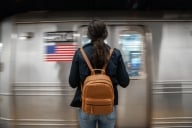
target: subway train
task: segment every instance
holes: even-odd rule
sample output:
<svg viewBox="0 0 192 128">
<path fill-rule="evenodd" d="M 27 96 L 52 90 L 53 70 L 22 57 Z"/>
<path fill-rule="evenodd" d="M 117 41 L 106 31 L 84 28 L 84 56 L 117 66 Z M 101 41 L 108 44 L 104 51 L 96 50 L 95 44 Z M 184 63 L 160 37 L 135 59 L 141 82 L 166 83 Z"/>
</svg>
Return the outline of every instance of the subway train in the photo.
<svg viewBox="0 0 192 128">
<path fill-rule="evenodd" d="M 138 12 L 116 11 L 82 11 L 76 12 L 67 11 L 63 12 L 59 11 L 33 11 L 31 12 L 25 12 L 8 17 L 0 22 L 0 128 L 79 128 L 79 124 L 77 114 L 78 108 L 71 107 L 70 104 L 76 90 L 69 86 L 68 80 L 71 64 L 75 50 L 81 47 L 90 41 L 87 35 L 87 25 L 93 19 L 101 19 L 107 24 L 108 36 L 105 42 L 113 48 L 118 48 L 121 52 L 127 71 L 130 77 L 130 85 L 126 88 L 118 87 L 119 95 L 119 103 L 117 107 L 117 113 L 116 128 L 192 128 L 192 93 L 192 72 L 191 68 L 192 64 L 192 16 L 190 13 L 174 12 Z"/>
</svg>

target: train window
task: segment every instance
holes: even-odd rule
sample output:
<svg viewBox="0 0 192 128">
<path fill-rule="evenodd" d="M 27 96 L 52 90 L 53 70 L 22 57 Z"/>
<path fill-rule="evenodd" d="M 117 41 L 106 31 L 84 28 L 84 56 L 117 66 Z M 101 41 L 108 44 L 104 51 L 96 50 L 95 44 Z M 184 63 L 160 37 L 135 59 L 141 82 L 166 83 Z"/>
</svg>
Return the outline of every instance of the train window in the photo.
<svg viewBox="0 0 192 128">
<path fill-rule="evenodd" d="M 144 72 L 143 66 L 141 65 L 145 64 L 143 62 L 143 42 L 142 35 L 136 32 L 125 31 L 121 31 L 119 35 L 119 42 L 122 53 L 122 54 L 126 68 L 127 72 L 129 73 L 130 77 L 134 78 L 135 77 L 142 77 Z"/>
<path fill-rule="evenodd" d="M 81 44 L 84 45 L 90 42 L 90 40 L 87 35 L 82 35 L 81 38 Z"/>
<path fill-rule="evenodd" d="M 81 46 L 82 46 L 90 42 L 90 40 L 87 35 L 87 26 L 85 25 L 81 26 L 80 26 L 78 33 L 80 34 L 80 40 L 79 40 L 81 44 Z"/>
<path fill-rule="evenodd" d="M 87 35 L 87 26 L 81 26 L 80 29 L 79 34 L 80 32 L 80 41 L 82 46 L 88 43 L 90 43 L 90 40 Z M 107 43 L 107 40 L 103 41 L 106 43 Z"/>
</svg>

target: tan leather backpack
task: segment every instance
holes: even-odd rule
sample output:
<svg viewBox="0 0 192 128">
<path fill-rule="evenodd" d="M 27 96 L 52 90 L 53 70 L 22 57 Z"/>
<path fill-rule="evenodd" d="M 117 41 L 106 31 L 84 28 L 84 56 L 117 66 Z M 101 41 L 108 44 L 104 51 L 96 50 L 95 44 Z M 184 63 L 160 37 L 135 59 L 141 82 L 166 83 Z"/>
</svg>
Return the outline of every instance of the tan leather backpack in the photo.
<svg viewBox="0 0 192 128">
<path fill-rule="evenodd" d="M 105 71 L 108 63 L 101 69 L 93 69 L 91 64 L 87 57 L 86 53 L 84 52 L 83 48 L 80 48 L 81 53 L 89 68 L 92 74 L 86 77 L 84 82 L 82 86 L 81 84 L 82 96 L 82 110 L 86 113 L 96 115 L 102 115 L 111 113 L 113 111 L 114 101 L 114 91 L 112 82 L 109 76 L 107 75 L 106 75 Z M 101 72 L 100 74 L 96 74 L 95 71 L 96 70 L 101 70 Z M 110 49 L 110 56 L 111 56 L 113 49 Z"/>
</svg>

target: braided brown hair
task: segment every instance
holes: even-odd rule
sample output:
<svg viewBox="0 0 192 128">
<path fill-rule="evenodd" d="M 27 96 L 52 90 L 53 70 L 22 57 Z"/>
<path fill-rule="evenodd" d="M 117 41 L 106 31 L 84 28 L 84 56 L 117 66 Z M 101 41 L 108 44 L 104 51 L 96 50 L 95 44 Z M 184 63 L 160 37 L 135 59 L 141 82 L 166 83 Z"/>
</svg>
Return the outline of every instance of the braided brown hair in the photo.
<svg viewBox="0 0 192 128">
<path fill-rule="evenodd" d="M 104 42 L 104 41 L 107 37 L 108 35 L 107 28 L 104 22 L 99 20 L 94 20 L 92 21 L 91 21 L 88 27 L 88 32 L 87 34 L 93 44 L 93 50 L 94 48 L 93 54 L 91 58 L 91 62 L 94 67 L 95 68 L 99 68 L 101 69 L 108 60 L 109 50 L 106 46 Z"/>
</svg>

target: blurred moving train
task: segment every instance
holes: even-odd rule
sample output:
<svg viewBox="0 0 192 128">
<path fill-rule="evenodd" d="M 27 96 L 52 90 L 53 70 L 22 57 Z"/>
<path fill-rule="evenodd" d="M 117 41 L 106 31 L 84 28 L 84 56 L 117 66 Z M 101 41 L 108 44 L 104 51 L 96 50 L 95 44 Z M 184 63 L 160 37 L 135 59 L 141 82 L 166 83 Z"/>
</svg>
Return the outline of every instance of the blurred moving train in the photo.
<svg viewBox="0 0 192 128">
<path fill-rule="evenodd" d="M 111 46 L 120 49 L 125 62 L 126 67 L 131 79 L 130 85 L 126 88 L 119 88 L 119 101 L 117 117 L 117 128 L 177 128 L 192 127 L 192 98 L 190 98 L 192 94 L 192 72 L 191 68 L 192 62 L 192 16 L 190 13 L 172 12 L 152 12 L 134 13 L 122 11 L 100 12 L 57 12 L 42 11 L 38 12 L 30 12 L 18 14 L 3 20 L 0 24 L 0 106 L 0 128 L 79 128 L 77 116 L 78 109 L 70 107 L 70 103 L 74 95 L 75 89 L 70 88 L 68 82 L 68 76 L 74 52 L 77 48 L 81 47 L 89 41 L 86 35 L 87 26 L 90 20 L 97 18 L 104 20 L 108 27 L 109 35 L 105 42 Z"/>
</svg>

